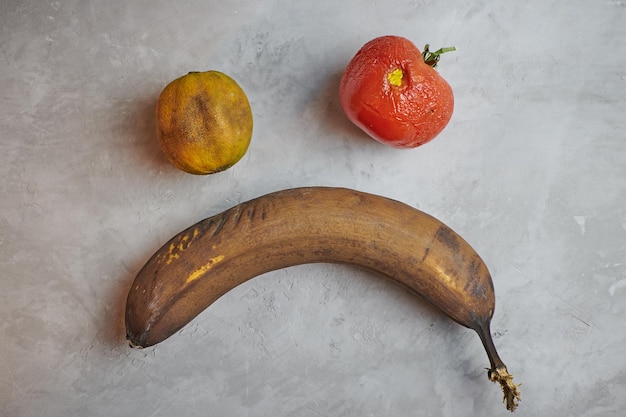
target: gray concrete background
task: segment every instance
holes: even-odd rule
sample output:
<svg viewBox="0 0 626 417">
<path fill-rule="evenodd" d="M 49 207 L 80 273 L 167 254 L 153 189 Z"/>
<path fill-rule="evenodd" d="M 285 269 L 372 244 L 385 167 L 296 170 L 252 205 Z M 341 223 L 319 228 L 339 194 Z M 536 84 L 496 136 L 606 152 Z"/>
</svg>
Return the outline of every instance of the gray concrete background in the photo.
<svg viewBox="0 0 626 417">
<path fill-rule="evenodd" d="M 465 237 L 481 254 L 494 276 L 497 304 L 492 330 L 501 355 L 522 387 L 519 416 L 619 416 L 626 407 L 626 10 L 624 1 L 388 1 L 360 0 L 300 2 L 277 0 L 253 1 L 1 1 L 0 10 L 0 416 L 506 416 L 499 388 L 486 379 L 487 358 L 475 334 L 453 323 L 402 289 L 359 268 L 323 264 L 288 268 L 258 277 L 227 294 L 178 334 L 156 347 L 138 351 L 126 347 L 122 315 L 129 284 L 148 257 L 173 234 L 201 219 L 266 192 L 303 185 L 340 185 L 395 198 L 437 216 Z M 456 108 L 451 124 L 435 141 L 412 151 L 393 150 L 370 140 L 344 118 L 338 103 L 337 86 L 342 69 L 364 42 L 383 34 L 403 35 L 421 46 L 456 46 L 458 51 L 444 57 L 439 70 L 455 90 Z M 187 175 L 167 164 L 156 143 L 153 111 L 156 98 L 167 82 L 191 70 L 221 69 L 238 80 L 249 96 L 255 117 L 253 144 L 241 162 L 226 172 L 207 177 Z"/>
</svg>

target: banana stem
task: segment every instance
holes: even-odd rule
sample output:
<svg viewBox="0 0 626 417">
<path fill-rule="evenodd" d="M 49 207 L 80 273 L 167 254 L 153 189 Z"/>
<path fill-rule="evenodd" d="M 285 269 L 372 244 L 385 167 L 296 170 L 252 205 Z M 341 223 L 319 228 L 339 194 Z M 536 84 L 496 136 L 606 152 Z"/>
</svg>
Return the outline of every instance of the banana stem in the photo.
<svg viewBox="0 0 626 417">
<path fill-rule="evenodd" d="M 503 401 L 506 405 L 507 410 L 515 411 L 521 398 L 519 390 L 520 384 L 516 385 L 513 381 L 513 376 L 509 374 L 506 366 L 498 355 L 495 345 L 491 336 L 489 324 L 485 326 L 480 326 L 475 329 L 479 336 L 482 342 L 490 361 L 491 367 L 488 371 L 488 377 L 491 381 L 500 383 L 503 391 Z"/>
</svg>

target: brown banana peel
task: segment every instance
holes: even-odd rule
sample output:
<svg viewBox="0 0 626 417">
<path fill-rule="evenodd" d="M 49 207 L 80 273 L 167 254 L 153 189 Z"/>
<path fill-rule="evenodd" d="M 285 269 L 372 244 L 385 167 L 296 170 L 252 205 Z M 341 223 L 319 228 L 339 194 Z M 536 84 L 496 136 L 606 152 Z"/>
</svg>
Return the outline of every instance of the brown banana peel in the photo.
<svg viewBox="0 0 626 417">
<path fill-rule="evenodd" d="M 125 317 L 127 338 L 131 346 L 138 348 L 151 346 L 173 335 L 225 293 L 246 281 L 267 272 L 299 264 L 325 262 L 354 264 L 380 272 L 416 293 L 458 323 L 477 332 L 490 359 L 489 380 L 501 384 L 507 409 L 514 411 L 520 399 L 519 390 L 496 351 L 489 328 L 495 305 L 495 298 L 491 276 L 485 264 L 473 248 L 455 232 L 436 218 L 400 202 L 380 196 L 343 188 L 321 187 L 306 187 L 279 191 L 245 202 L 195 224 L 173 237 L 152 256 L 137 275 L 128 294 Z"/>
</svg>

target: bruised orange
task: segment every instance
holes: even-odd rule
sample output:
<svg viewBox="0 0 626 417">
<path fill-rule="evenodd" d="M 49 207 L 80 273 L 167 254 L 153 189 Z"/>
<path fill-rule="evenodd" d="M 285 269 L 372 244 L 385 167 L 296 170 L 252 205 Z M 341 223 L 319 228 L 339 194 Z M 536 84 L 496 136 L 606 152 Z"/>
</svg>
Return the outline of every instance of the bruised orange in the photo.
<svg viewBox="0 0 626 417">
<path fill-rule="evenodd" d="M 199 175 L 216 173 L 228 169 L 238 162 L 248 150 L 252 135 L 253 120 L 251 108 L 245 92 L 230 76 L 218 71 L 206 71 L 204 72 L 191 72 L 169 83 L 160 94 L 156 107 L 157 135 L 163 152 L 170 162 L 178 168 L 186 172 Z"/>
</svg>

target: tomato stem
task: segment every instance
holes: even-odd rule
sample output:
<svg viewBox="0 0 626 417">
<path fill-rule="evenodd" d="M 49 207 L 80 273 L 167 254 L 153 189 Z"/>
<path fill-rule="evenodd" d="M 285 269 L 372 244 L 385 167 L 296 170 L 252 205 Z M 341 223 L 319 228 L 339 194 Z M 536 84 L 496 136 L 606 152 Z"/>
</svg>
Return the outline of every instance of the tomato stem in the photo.
<svg viewBox="0 0 626 417">
<path fill-rule="evenodd" d="M 429 46 L 430 45 L 426 44 L 423 51 L 422 56 L 426 64 L 434 68 L 436 68 L 442 54 L 447 52 L 456 51 L 456 47 L 447 47 L 441 48 L 436 51 L 432 52 L 429 50 Z"/>
</svg>

